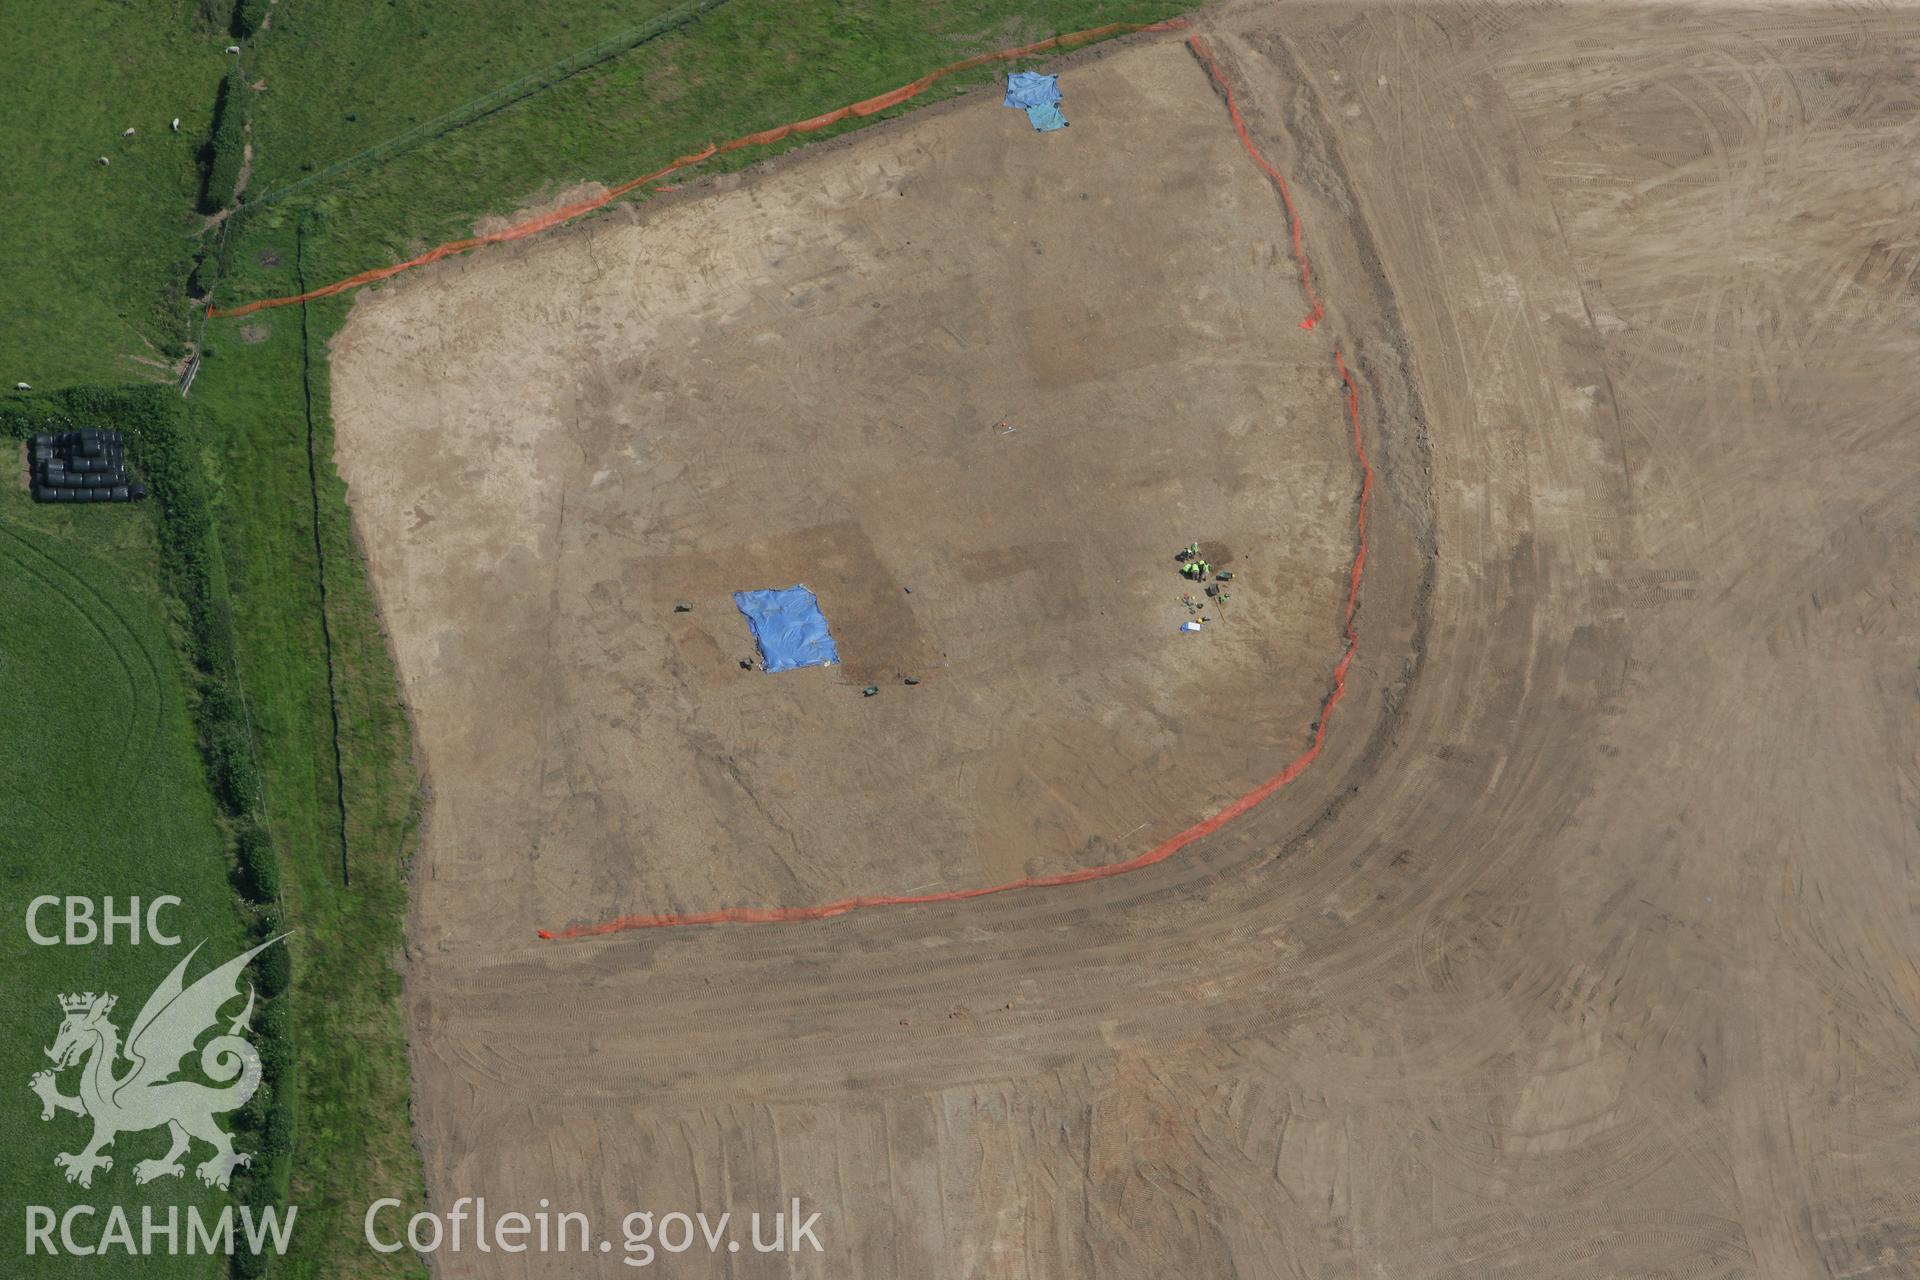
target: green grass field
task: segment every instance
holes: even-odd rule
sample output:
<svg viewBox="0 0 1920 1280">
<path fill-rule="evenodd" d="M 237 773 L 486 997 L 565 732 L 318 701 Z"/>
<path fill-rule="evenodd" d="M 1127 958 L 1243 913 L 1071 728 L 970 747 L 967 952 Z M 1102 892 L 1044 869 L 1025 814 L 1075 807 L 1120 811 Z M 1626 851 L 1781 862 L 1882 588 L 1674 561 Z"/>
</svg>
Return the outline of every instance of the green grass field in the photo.
<svg viewBox="0 0 1920 1280">
<path fill-rule="evenodd" d="M 165 366 L 180 354 L 187 320 L 186 283 L 202 219 L 192 211 L 199 182 L 196 153 L 207 131 L 214 90 L 231 59 L 221 52 L 231 38 L 196 19 L 192 0 L 123 0 L 112 4 L 25 0 L 8 8 L 10 40 L 0 150 L 7 158 L 8 179 L 0 184 L 0 226 L 6 227 L 7 294 L 0 315 L 0 386 L 22 381 L 41 386 L 165 377 Z"/>
<path fill-rule="evenodd" d="M 197 334 L 178 302 L 197 252 L 222 305 L 295 291 L 399 259 L 577 182 L 615 183 L 699 146 L 866 98 L 966 55 L 1116 21 L 1153 21 L 1177 10 L 1156 0 L 810 0 L 524 6 L 497 0 L 395 0 L 381 7 L 280 0 L 245 53 L 253 154 L 247 204 L 216 233 L 192 209 L 200 185 L 194 164 L 231 39 L 203 1 L 133 2 L 108 11 L 37 4 L 30 93 L 61 106 L 58 126 L 0 124 L 21 149 L 34 191 L 0 197 L 41 253 L 0 311 L 0 345 L 36 385 L 165 377 L 160 364 Z M 298 1117 L 290 1199 L 302 1208 L 294 1252 L 273 1274 L 313 1277 L 424 1275 L 417 1258 L 375 1255 L 360 1242 L 360 1215 L 375 1196 L 420 1200 L 420 1176 L 407 1119 L 407 1045 L 398 1000 L 408 864 L 417 838 L 419 795 L 404 712 L 333 462 L 326 349 L 353 304 L 351 297 L 204 325 L 204 362 L 186 407 L 186 435 L 208 483 L 235 638 L 235 672 L 256 732 L 264 818 L 280 854 L 286 926 L 298 930 L 291 1001 Z M 130 695 L 171 732 L 173 769 L 144 776 L 143 819 L 185 832 L 198 814 L 200 840 L 164 838 L 194 865 L 209 912 L 225 911 L 232 942 L 243 935 L 226 887 L 222 843 L 189 723 L 192 693 L 154 568 L 151 522 L 127 511 L 37 511 L 15 490 L 0 508 L 0 552 L 84 558 L 91 581 L 118 585 L 124 623 L 171 676 Z M 88 624 L 45 603 L 36 629 L 6 633 L 4 697 L 18 701 L 67 669 L 61 638 Z M 132 109 L 182 118 L 182 135 L 157 139 L 137 120 L 142 159 L 92 167 L 94 136 Z M 69 858 L 78 838 L 6 793 L 29 820 L 14 834 L 53 861 Z M 34 738 L 10 760 L 21 797 L 48 787 L 60 751 Z M 28 991 L 87 984 L 81 960 L 28 955 Z M 103 876 L 147 866 L 153 845 L 87 839 Z M 97 773 L 121 759 L 116 736 L 88 731 L 63 748 Z M 8 1011 L 20 1043 L 44 1043 L 52 1027 L 31 1001 Z M 944 82 L 913 105 L 936 102 L 998 78 L 989 68 Z M 103 108 L 89 87 L 117 66 L 128 90 Z M 736 169 L 767 154 L 746 152 L 723 162 Z M 145 548 L 115 542 L 144 526 Z"/>
<path fill-rule="evenodd" d="M 55 1152 L 77 1152 L 92 1133 L 90 1121 L 64 1113 L 45 1123 L 25 1084 L 41 1068 L 62 1016 L 55 996 L 69 991 L 113 991 L 121 1000 L 115 1018 L 124 1031 L 146 997 L 191 945 L 205 941 L 204 956 L 220 963 L 245 948 L 244 932 L 227 879 L 224 845 L 186 714 L 186 686 L 157 588 L 154 520 L 151 509 L 90 510 L 36 507 L 12 483 L 0 490 L 0 616 L 6 622 L 0 658 L 0 811 L 9 815 L 5 874 L 8 928 L 0 929 L 0 960 L 15 996 L 0 1004 L 0 1074 L 13 1101 L 0 1111 L 0 1139 L 12 1154 L 0 1176 L 0 1203 L 62 1208 L 73 1203 L 139 1203 L 149 1197 L 133 1187 L 133 1164 L 165 1152 L 166 1133 L 127 1134 L 116 1143 L 114 1167 L 85 1191 L 68 1185 L 52 1161 Z M 23 923 L 28 902 L 43 894 L 143 899 L 175 894 L 184 904 L 161 918 L 184 946 L 44 947 L 30 942 Z M 98 1276 L 101 1265 L 85 1258 L 35 1258 L 4 1272 L 37 1277 Z M 223 1274 L 225 1266 L 182 1257 L 154 1259 L 146 1275 L 192 1277 Z M 190 1175 L 167 1190 L 167 1202 L 216 1210 L 226 1197 L 202 1188 Z M 49 910 L 39 920 L 44 931 L 58 931 L 58 914 Z"/>
</svg>

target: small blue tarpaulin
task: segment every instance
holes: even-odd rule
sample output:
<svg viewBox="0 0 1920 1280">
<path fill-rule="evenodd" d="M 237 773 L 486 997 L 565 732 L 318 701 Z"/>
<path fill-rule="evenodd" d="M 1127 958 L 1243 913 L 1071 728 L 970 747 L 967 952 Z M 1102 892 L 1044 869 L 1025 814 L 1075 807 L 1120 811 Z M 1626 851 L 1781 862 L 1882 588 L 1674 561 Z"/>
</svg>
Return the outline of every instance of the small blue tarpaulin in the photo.
<svg viewBox="0 0 1920 1280">
<path fill-rule="evenodd" d="M 839 661 L 835 644 L 814 594 L 803 584 L 780 590 L 755 590 L 734 593 L 734 602 L 748 621 L 766 672 L 778 672 L 813 666 L 834 665 Z"/>
<path fill-rule="evenodd" d="M 1063 99 L 1057 87 L 1057 76 L 1027 71 L 1022 71 L 1009 74 L 1006 94 L 1003 106 L 1022 109 L 1057 103 Z"/>
<path fill-rule="evenodd" d="M 1049 104 L 1027 108 L 1026 114 L 1035 131 L 1048 132 L 1067 127 L 1069 123 L 1056 105 Z"/>
<path fill-rule="evenodd" d="M 1010 108 L 1024 109 L 1033 127 L 1038 131 L 1047 132 L 1066 127 L 1067 122 L 1057 105 L 1062 99 L 1056 76 L 1027 71 L 1010 73 L 1003 105 Z"/>
</svg>

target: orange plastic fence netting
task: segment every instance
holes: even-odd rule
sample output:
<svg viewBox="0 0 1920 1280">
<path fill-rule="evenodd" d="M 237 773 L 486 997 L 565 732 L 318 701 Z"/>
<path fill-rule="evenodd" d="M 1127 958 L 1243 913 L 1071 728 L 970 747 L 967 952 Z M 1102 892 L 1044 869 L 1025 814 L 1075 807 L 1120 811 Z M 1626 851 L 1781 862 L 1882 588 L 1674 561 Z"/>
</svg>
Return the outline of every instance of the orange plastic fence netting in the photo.
<svg viewBox="0 0 1920 1280">
<path fill-rule="evenodd" d="M 1188 46 L 1206 69 L 1211 79 L 1224 98 L 1232 123 L 1244 148 L 1277 188 L 1288 216 L 1293 255 L 1298 265 L 1303 289 L 1310 311 L 1299 327 L 1312 330 L 1325 315 L 1325 307 L 1318 297 L 1313 283 L 1311 269 L 1304 249 L 1302 222 L 1284 177 L 1260 152 L 1250 137 L 1233 92 L 1210 51 L 1197 35 L 1189 38 Z"/>
<path fill-rule="evenodd" d="M 1153 23 L 1116 23 L 1060 35 L 1027 45 L 979 54 L 931 71 L 906 85 L 807 119 L 714 144 L 674 160 L 658 170 L 627 181 L 594 198 L 574 203 L 493 233 L 441 244 L 412 259 L 363 272 L 300 294 L 257 300 L 229 308 L 208 307 L 208 318 L 228 318 L 324 298 L 393 277 L 405 271 L 485 245 L 517 240 L 546 231 L 599 208 L 647 184 L 719 155 L 775 143 L 793 135 L 822 130 L 848 119 L 870 116 L 914 98 L 945 77 L 986 65 L 1063 49 L 1116 35 L 1184 29 L 1187 21 L 1175 18 Z"/>
</svg>

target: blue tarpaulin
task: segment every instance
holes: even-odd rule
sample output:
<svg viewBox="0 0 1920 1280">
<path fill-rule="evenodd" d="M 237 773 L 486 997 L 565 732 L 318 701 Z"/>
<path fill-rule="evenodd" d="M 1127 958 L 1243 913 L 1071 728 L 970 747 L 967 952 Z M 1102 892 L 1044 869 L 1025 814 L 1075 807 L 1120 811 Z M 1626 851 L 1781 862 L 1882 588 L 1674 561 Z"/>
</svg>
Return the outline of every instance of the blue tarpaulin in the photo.
<svg viewBox="0 0 1920 1280">
<path fill-rule="evenodd" d="M 1067 127 L 1069 123 L 1056 105 L 1050 105 L 1027 107 L 1026 114 L 1035 131 L 1047 132 Z"/>
<path fill-rule="evenodd" d="M 814 594 L 803 584 L 780 590 L 765 589 L 733 593 L 736 605 L 748 620 L 766 672 L 778 672 L 811 666 L 832 665 L 838 663 L 837 649 Z"/>
<path fill-rule="evenodd" d="M 1052 131 L 1066 126 L 1067 122 L 1057 105 L 1062 99 L 1057 84 L 1057 77 L 1028 71 L 1010 73 L 1003 105 L 1025 111 L 1032 126 L 1038 131 Z"/>
<path fill-rule="evenodd" d="M 1003 106 L 1022 109 L 1058 103 L 1062 98 L 1057 86 L 1057 76 L 1025 71 L 1009 74 L 1006 94 Z"/>
</svg>

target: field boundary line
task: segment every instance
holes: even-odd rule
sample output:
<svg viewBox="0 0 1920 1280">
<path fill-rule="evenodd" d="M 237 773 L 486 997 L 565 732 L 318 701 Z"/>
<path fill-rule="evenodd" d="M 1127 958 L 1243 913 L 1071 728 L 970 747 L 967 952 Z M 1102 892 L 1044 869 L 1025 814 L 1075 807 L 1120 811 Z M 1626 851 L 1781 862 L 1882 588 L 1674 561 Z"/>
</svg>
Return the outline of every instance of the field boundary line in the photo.
<svg viewBox="0 0 1920 1280">
<path fill-rule="evenodd" d="M 339 855 L 342 888 L 351 889 L 348 810 L 342 751 L 340 705 L 327 573 L 328 563 L 323 535 L 318 463 L 315 450 L 315 430 L 308 307 L 303 304 L 299 312 L 306 458 L 308 472 L 312 541 L 315 560 L 319 620 L 330 718 L 332 767 L 339 835 Z M 295 226 L 295 282 L 304 285 L 304 239 L 307 223 L 304 217 Z"/>
<path fill-rule="evenodd" d="M 1358 387 L 1337 345 L 1332 356 L 1334 369 L 1344 389 L 1353 451 L 1361 476 L 1355 507 L 1353 554 L 1342 621 L 1343 647 L 1332 671 L 1330 685 L 1313 725 L 1310 745 L 1276 773 L 1224 807 L 1137 856 L 1117 862 L 975 888 L 916 894 L 860 896 L 812 906 L 760 908 L 724 908 L 706 912 L 624 916 L 602 923 L 535 931 L 540 940 L 557 941 L 599 937 L 631 930 L 733 924 L 772 924 L 824 920 L 866 908 L 959 902 L 1021 890 L 1062 887 L 1125 875 L 1160 863 L 1250 811 L 1300 776 L 1322 752 L 1332 714 L 1347 692 L 1347 678 L 1359 646 L 1356 620 L 1369 549 L 1368 525 L 1375 474 L 1363 440 Z M 1312 330 L 1326 312 L 1312 288 L 1298 213 L 1283 178 L 1252 141 L 1223 72 L 1196 35 L 1187 43 L 1226 102 L 1237 135 L 1245 151 L 1276 186 L 1288 216 L 1295 254 L 1312 311 L 1299 327 Z"/>
<path fill-rule="evenodd" d="M 1174 18 L 1152 23 L 1116 23 L 1054 36 L 1031 44 L 977 54 L 939 68 L 894 89 L 809 118 L 716 143 L 677 158 L 657 170 L 626 181 L 597 196 L 565 206 L 492 233 L 444 243 L 413 258 L 356 274 L 318 288 L 292 295 L 262 299 L 229 308 L 207 307 L 206 318 L 233 318 L 268 309 L 309 302 L 382 281 L 406 271 L 486 245 L 514 241 L 547 231 L 605 206 L 643 186 L 717 156 L 752 147 L 767 146 L 797 134 L 815 132 L 852 118 L 865 118 L 908 101 L 949 76 L 997 62 L 1010 61 L 1118 35 L 1186 29 L 1186 19 Z"/>
</svg>

